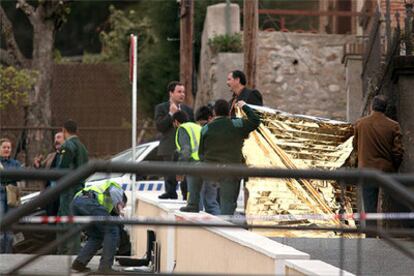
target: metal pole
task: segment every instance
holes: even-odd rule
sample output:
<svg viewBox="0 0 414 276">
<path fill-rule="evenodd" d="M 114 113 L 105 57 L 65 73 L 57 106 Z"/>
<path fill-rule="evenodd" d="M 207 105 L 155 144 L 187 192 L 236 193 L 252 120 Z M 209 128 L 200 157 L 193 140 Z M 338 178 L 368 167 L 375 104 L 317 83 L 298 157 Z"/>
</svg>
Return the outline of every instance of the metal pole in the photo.
<svg viewBox="0 0 414 276">
<path fill-rule="evenodd" d="M 355 183 L 361 176 L 365 180 L 375 181 L 377 185 L 393 191 L 393 196 L 397 198 L 409 207 L 414 209 L 414 193 L 387 175 L 378 171 L 372 170 L 342 170 L 332 171 L 310 170 L 295 170 L 264 168 L 248 168 L 244 166 L 234 165 L 206 164 L 200 167 L 190 163 L 162 162 L 133 163 L 102 161 L 92 161 L 60 179 L 55 187 L 48 189 L 35 199 L 7 213 L 1 222 L 0 227 L 1 230 L 8 228 L 22 217 L 29 214 L 35 209 L 44 205 L 52 201 L 58 197 L 59 193 L 70 187 L 75 183 L 83 180 L 96 171 L 109 173 L 118 172 L 146 175 L 164 175 L 168 174 L 173 175 L 195 175 L 215 177 L 231 176 L 246 177 L 263 177 L 304 179 L 337 180 L 342 180 L 346 183 Z M 4 170 L 0 171 L 0 177 L 19 176 L 20 170 L 15 169 L 13 170 Z"/>
<path fill-rule="evenodd" d="M 51 170 L 45 169 L 39 169 L 25 168 L 23 169 L 9 169 L 5 171 L 0 171 L 0 177 L 5 177 L 12 180 L 20 180 L 24 179 L 37 180 L 57 180 L 62 177 L 74 171 L 70 170 L 52 169 Z M 414 187 L 414 173 L 402 174 L 392 173 L 394 174 L 387 174 L 387 176 L 393 179 L 403 185 L 409 187 Z M 344 177 L 347 183 L 359 180 L 359 177 L 363 177 L 366 171 L 367 170 L 360 170 L 361 174 L 357 176 L 355 174 L 358 170 L 348 170 L 349 174 L 344 170 L 338 170 L 333 173 L 335 174 L 345 172 L 343 177 Z M 323 180 L 335 180 L 339 179 L 332 176 L 334 178 L 326 178 Z M 105 172 L 112 172 L 107 170 L 102 171 Z M 154 164 L 154 162 L 150 162 L 150 164 Z M 231 176 L 235 176 L 238 174 L 234 174 Z M 245 167 L 239 167 L 241 168 L 245 169 Z M 312 172 L 310 169 L 308 172 Z M 261 169 L 259 168 L 253 168 L 256 169 Z"/>
<path fill-rule="evenodd" d="M 133 67 L 132 102 L 132 129 L 132 156 L 131 160 L 134 164 L 136 161 L 136 148 L 137 126 L 137 47 L 138 49 L 137 40 L 137 36 L 132 35 L 133 47 Z M 135 192 L 136 178 L 136 174 L 133 174 L 132 177 L 131 189 L 132 205 L 131 216 L 133 216 L 135 211 L 135 203 L 136 197 Z"/>
<path fill-rule="evenodd" d="M 244 70 L 246 77 L 247 81 L 247 85 L 252 88 L 256 88 L 257 74 L 257 52 L 258 30 L 258 0 L 244 0 L 243 5 L 243 14 L 244 18 L 243 21 L 244 61 Z"/>
</svg>

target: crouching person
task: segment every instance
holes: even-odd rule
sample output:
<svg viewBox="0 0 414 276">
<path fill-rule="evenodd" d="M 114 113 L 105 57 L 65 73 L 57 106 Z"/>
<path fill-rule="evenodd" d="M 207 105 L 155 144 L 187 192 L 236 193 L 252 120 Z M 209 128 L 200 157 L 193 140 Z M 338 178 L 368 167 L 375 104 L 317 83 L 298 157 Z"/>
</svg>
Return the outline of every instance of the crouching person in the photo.
<svg viewBox="0 0 414 276">
<path fill-rule="evenodd" d="M 127 199 L 121 186 L 117 183 L 113 181 L 107 181 L 99 185 L 96 185 L 84 188 L 76 194 L 73 200 L 72 205 L 73 214 L 79 216 L 111 216 L 111 212 L 114 211 L 120 215 L 122 210 L 126 206 Z M 119 243 L 120 231 L 119 226 L 115 224 L 107 224 L 101 223 L 92 225 L 85 230 L 88 237 L 86 244 L 81 250 L 72 265 L 72 269 L 82 273 L 91 270 L 86 266 L 92 258 L 101 247 L 103 248 L 99 266 L 99 271 L 106 272 L 111 272 L 117 247 Z"/>
</svg>

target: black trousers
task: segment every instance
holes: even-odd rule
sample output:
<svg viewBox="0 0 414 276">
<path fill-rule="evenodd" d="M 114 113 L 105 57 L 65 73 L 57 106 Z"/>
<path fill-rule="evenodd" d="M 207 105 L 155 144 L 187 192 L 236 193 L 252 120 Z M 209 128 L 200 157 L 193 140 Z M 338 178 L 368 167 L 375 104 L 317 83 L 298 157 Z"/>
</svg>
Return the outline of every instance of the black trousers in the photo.
<svg viewBox="0 0 414 276">
<path fill-rule="evenodd" d="M 176 195 L 177 186 L 178 182 L 176 180 L 176 175 L 164 175 L 165 185 L 165 192 L 172 195 Z M 187 194 L 188 190 L 187 185 L 187 181 L 185 177 L 184 179 L 180 184 L 180 189 L 183 197 L 183 201 L 187 199 Z M 165 156 L 164 155 L 163 160 L 169 162 L 173 161 L 177 161 L 177 156 L 174 154 L 170 156 Z"/>
<path fill-rule="evenodd" d="M 169 194 L 176 194 L 177 184 L 178 184 L 176 180 L 176 175 L 164 175 L 165 185 L 165 192 Z M 167 162 L 175 161 L 174 155 L 170 155 L 166 156 L 163 156 L 163 160 Z"/>
</svg>

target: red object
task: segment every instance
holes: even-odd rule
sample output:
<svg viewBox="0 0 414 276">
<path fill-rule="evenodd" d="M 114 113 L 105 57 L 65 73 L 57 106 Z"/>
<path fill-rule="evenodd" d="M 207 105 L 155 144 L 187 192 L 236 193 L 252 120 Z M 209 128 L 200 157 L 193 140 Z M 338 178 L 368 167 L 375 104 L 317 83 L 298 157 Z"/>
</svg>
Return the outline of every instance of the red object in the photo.
<svg viewBox="0 0 414 276">
<path fill-rule="evenodd" d="M 130 55 L 129 59 L 130 71 L 129 77 L 131 84 L 133 80 L 134 62 L 134 54 L 135 46 L 136 46 L 134 42 L 134 35 L 131 35 L 130 38 Z"/>
<path fill-rule="evenodd" d="M 41 219 L 41 223 L 43 224 L 47 224 L 48 222 L 48 216 L 42 216 Z"/>
<path fill-rule="evenodd" d="M 360 12 L 346 11 L 325 11 L 305 10 L 301 10 L 279 9 L 259 9 L 258 12 L 260 14 L 284 15 L 293 15 L 314 16 L 331 16 L 352 17 L 361 16 L 364 14 Z"/>
</svg>

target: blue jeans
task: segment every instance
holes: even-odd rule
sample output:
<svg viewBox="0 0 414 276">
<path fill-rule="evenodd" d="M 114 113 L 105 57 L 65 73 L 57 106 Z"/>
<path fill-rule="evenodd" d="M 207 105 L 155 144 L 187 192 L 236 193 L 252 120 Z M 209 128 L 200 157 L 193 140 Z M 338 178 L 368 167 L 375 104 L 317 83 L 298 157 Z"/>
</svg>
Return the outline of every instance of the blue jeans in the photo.
<svg viewBox="0 0 414 276">
<path fill-rule="evenodd" d="M 366 213 L 376 213 L 377 211 L 378 203 L 379 187 L 370 185 L 366 185 L 362 187 L 362 191 L 364 208 Z M 376 227 L 377 225 L 377 221 L 375 220 L 367 220 L 366 222 L 366 226 L 369 227 Z"/>
<path fill-rule="evenodd" d="M 220 206 L 217 200 L 217 195 L 218 183 L 214 181 L 210 180 L 205 180 L 202 185 L 201 193 L 200 194 L 201 198 L 200 203 L 200 209 L 203 209 L 203 205 L 204 205 L 205 211 L 213 215 L 219 215 L 221 214 L 220 210 Z"/>
<path fill-rule="evenodd" d="M 220 205 L 221 215 L 234 215 L 237 205 L 237 201 L 240 190 L 240 178 L 228 177 L 219 180 L 220 190 Z"/>
<path fill-rule="evenodd" d="M 5 231 L 0 233 L 0 253 L 12 253 L 13 241 L 13 233 L 10 231 Z M 7 194 L 6 189 L 4 185 L 0 185 L 0 218 L 2 219 L 5 214 L 6 214 L 8 210 L 7 201 Z"/>
<path fill-rule="evenodd" d="M 94 224 L 87 228 L 86 232 L 88 239 L 86 243 L 77 256 L 76 260 L 86 266 L 102 245 L 103 248 L 102 255 L 100 261 L 99 270 L 106 270 L 112 268 L 117 247 L 119 243 L 120 233 L 119 226 L 112 224 Z M 74 198 L 72 205 L 74 215 L 89 216 L 111 216 L 103 206 L 98 203 L 96 199 L 83 196 Z"/>
<path fill-rule="evenodd" d="M 187 176 L 187 182 L 189 195 L 188 198 L 188 206 L 198 207 L 202 211 L 204 206 L 206 212 L 215 215 L 220 215 L 220 207 L 217 201 L 217 191 L 218 183 L 211 181 L 203 181 L 202 177 L 196 176 Z"/>
</svg>

